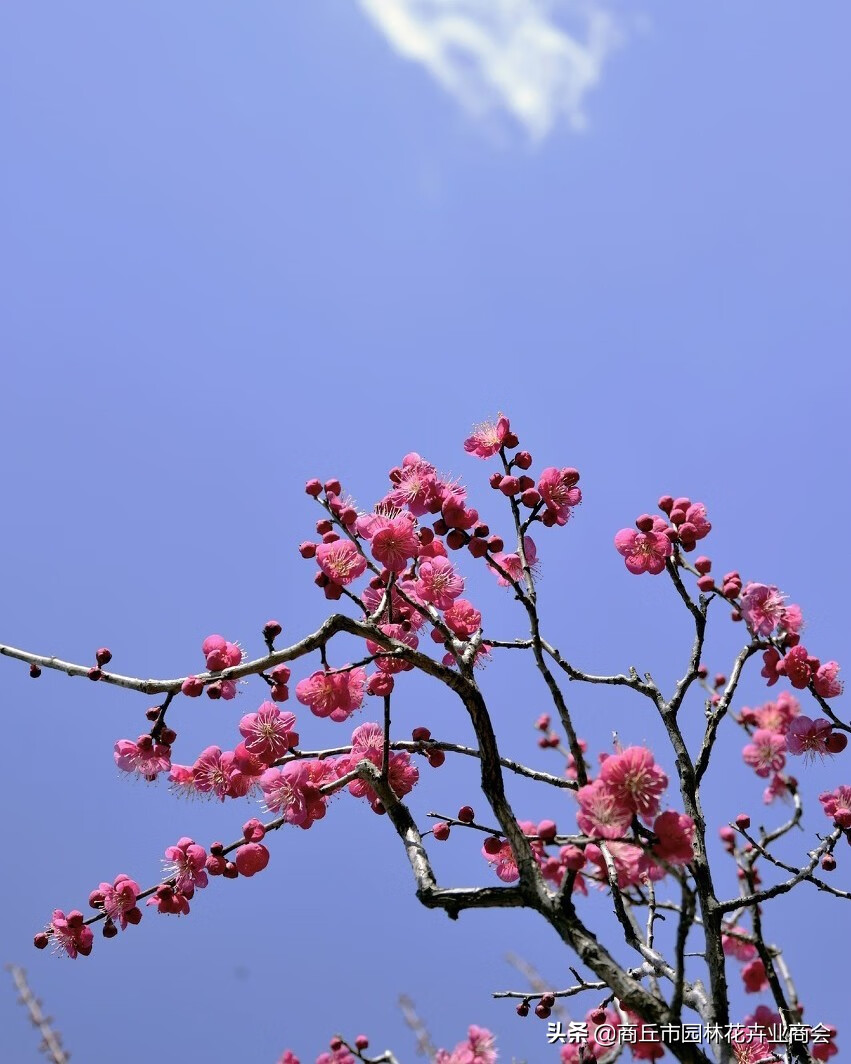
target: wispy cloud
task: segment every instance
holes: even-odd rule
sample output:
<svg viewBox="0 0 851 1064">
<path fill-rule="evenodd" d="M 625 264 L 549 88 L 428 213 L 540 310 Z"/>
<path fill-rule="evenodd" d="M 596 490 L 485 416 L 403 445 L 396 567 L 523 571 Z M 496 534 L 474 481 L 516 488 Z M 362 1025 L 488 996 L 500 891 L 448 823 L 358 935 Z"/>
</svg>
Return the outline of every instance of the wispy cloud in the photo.
<svg viewBox="0 0 851 1064">
<path fill-rule="evenodd" d="M 501 108 L 521 123 L 535 140 L 545 137 L 561 119 L 578 131 L 586 125 L 584 105 L 586 95 L 600 79 L 605 61 L 622 36 L 619 20 L 595 0 L 359 0 L 362 8 L 400 54 L 423 65 L 436 80 L 469 111 L 479 115 Z"/>
</svg>

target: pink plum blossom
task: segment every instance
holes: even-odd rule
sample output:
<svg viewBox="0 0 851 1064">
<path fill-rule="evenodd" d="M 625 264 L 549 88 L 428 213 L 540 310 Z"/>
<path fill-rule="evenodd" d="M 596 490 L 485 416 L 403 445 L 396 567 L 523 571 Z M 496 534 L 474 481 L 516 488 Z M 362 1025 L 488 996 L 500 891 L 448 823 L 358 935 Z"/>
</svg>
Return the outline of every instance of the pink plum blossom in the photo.
<svg viewBox="0 0 851 1064">
<path fill-rule="evenodd" d="M 143 735 L 135 742 L 126 739 L 117 741 L 114 748 L 114 760 L 120 770 L 130 773 L 135 773 L 150 781 L 156 778 L 159 773 L 169 771 L 171 767 L 170 756 L 171 748 L 167 745 L 154 742 L 149 735 Z"/>
<path fill-rule="evenodd" d="M 618 886 L 622 889 L 631 886 L 637 885 L 648 872 L 648 864 L 644 853 L 640 847 L 627 843 L 612 841 L 604 843 L 613 861 Z M 585 847 L 586 857 L 597 867 L 601 884 L 608 883 L 608 867 L 601 848 L 593 843 Z"/>
<path fill-rule="evenodd" d="M 84 923 L 83 913 L 74 909 L 66 914 L 60 909 L 55 909 L 47 929 L 54 942 L 56 952 L 74 959 L 79 955 L 87 956 L 91 953 L 94 936 L 91 928 Z"/>
<path fill-rule="evenodd" d="M 523 564 L 519 552 L 511 553 L 500 552 L 493 555 L 493 561 L 507 573 L 511 581 L 518 582 L 523 579 Z M 524 551 L 529 568 L 532 569 L 536 566 L 538 559 L 535 543 L 531 536 L 524 536 Z M 499 586 L 509 586 L 509 581 L 493 566 Z"/>
<path fill-rule="evenodd" d="M 434 1064 L 496 1064 L 498 1054 L 495 1049 L 495 1039 L 492 1033 L 486 1029 L 471 1024 L 468 1030 L 468 1038 L 463 1042 L 458 1044 L 451 1053 L 442 1049 L 438 1050 L 434 1060 Z"/>
<path fill-rule="evenodd" d="M 415 519 L 407 513 L 402 513 L 393 519 L 381 518 L 372 526 L 371 547 L 373 556 L 378 563 L 391 572 L 400 573 L 407 567 L 409 561 L 419 554 L 419 541 L 416 534 Z"/>
<path fill-rule="evenodd" d="M 289 823 L 307 829 L 316 821 L 325 817 L 327 797 L 319 792 L 320 787 L 329 781 L 329 768 L 333 773 L 333 767 L 318 761 L 293 761 L 280 768 L 271 768 L 264 772 L 260 780 L 260 786 L 264 795 L 266 808 L 271 812 L 279 814 Z"/>
<path fill-rule="evenodd" d="M 831 722 L 824 718 L 818 718 L 814 720 L 804 715 L 799 715 L 789 725 L 786 737 L 787 748 L 789 753 L 795 755 L 803 755 L 812 757 L 829 753 L 826 742 L 832 731 Z"/>
<path fill-rule="evenodd" d="M 831 792 L 825 792 L 819 795 L 819 800 L 823 807 L 823 811 L 838 826 L 844 829 L 851 829 L 851 786 L 842 785 Z"/>
<path fill-rule="evenodd" d="M 397 508 L 406 507 L 414 517 L 419 517 L 429 512 L 442 496 L 443 488 L 434 466 L 414 453 L 405 456 L 401 467 L 391 475 L 395 485 L 387 497 L 387 502 Z"/>
<path fill-rule="evenodd" d="M 783 735 L 760 727 L 753 733 L 751 743 L 745 746 L 743 752 L 743 758 L 746 763 L 753 768 L 758 776 L 766 778 L 773 773 L 779 772 L 785 765 L 786 740 Z"/>
<path fill-rule="evenodd" d="M 340 775 L 344 774 L 355 769 L 360 761 L 367 760 L 380 769 L 382 765 L 384 736 L 382 727 L 376 723 L 365 723 L 356 728 L 352 735 L 352 753 L 338 762 L 338 771 Z M 412 790 L 419 778 L 418 768 L 412 763 L 410 754 L 404 751 L 398 752 L 390 751 L 388 762 L 388 776 L 390 786 L 397 798 L 402 798 Z M 357 779 L 348 783 L 348 789 L 354 797 L 366 797 L 372 804 L 378 799 L 372 787 L 365 780 Z"/>
<path fill-rule="evenodd" d="M 807 687 L 812 677 L 812 665 L 806 648 L 800 644 L 789 649 L 784 657 L 776 667 L 779 674 L 786 676 L 795 689 L 803 689 Z"/>
<path fill-rule="evenodd" d="M 444 613 L 444 619 L 447 625 L 459 639 L 468 639 L 481 627 L 481 613 L 468 600 L 458 597 Z"/>
<path fill-rule="evenodd" d="M 190 910 L 189 902 L 192 898 L 194 893 L 193 888 L 182 891 L 166 883 L 159 885 L 153 895 L 147 901 L 147 906 L 155 906 L 160 914 L 187 915 Z"/>
<path fill-rule="evenodd" d="M 366 680 L 366 672 L 362 667 L 337 672 L 318 670 L 309 677 L 300 681 L 296 687 L 296 697 L 302 704 L 307 705 L 317 717 L 327 717 L 336 722 L 344 721 L 362 705 Z"/>
<path fill-rule="evenodd" d="M 419 578 L 416 584 L 417 596 L 421 602 L 430 604 L 440 610 L 448 609 L 454 600 L 460 596 L 464 589 L 464 579 L 456 571 L 452 563 L 446 558 L 438 557 L 422 563 L 419 568 Z"/>
<path fill-rule="evenodd" d="M 221 748 L 214 746 L 209 746 L 201 753 L 192 767 L 194 786 L 198 792 L 213 794 L 223 802 L 227 795 L 230 784 L 228 759 L 223 760 L 223 754 Z"/>
<path fill-rule="evenodd" d="M 500 413 L 495 422 L 485 422 L 474 427 L 473 433 L 464 442 L 465 451 L 479 458 L 484 459 L 490 458 L 498 453 L 510 431 L 509 419 Z"/>
<path fill-rule="evenodd" d="M 624 558 L 627 569 L 634 574 L 648 572 L 654 575 L 661 573 L 665 567 L 665 561 L 672 553 L 672 543 L 664 533 L 656 531 L 645 533 L 640 532 L 635 529 L 623 529 L 616 534 L 614 542 L 617 550 Z"/>
<path fill-rule="evenodd" d="M 657 814 L 659 806 L 659 797 L 668 785 L 668 776 L 655 762 L 652 753 L 645 748 L 636 746 L 628 748 L 607 758 L 601 767 L 600 776 L 621 806 L 648 820 Z"/>
<path fill-rule="evenodd" d="M 844 683 L 837 678 L 840 667 L 836 661 L 829 661 L 819 666 L 813 681 L 813 687 L 817 694 L 825 699 L 837 696 L 842 693 Z"/>
<path fill-rule="evenodd" d="M 298 744 L 298 734 L 292 730 L 296 722 L 295 716 L 289 712 L 281 712 L 273 702 L 267 701 L 262 703 L 257 711 L 243 716 L 239 723 L 239 730 L 244 739 L 246 749 L 268 766 Z"/>
<path fill-rule="evenodd" d="M 741 596 L 741 612 L 750 630 L 757 635 L 768 636 L 782 625 L 785 614 L 785 597 L 776 586 L 750 582 L 743 589 Z"/>
<path fill-rule="evenodd" d="M 652 845 L 651 850 L 653 856 L 670 864 L 677 865 L 687 864 L 694 859 L 693 843 L 695 827 L 693 819 L 686 814 L 673 811 L 666 811 L 657 816 L 652 828 L 658 840 Z"/>
<path fill-rule="evenodd" d="M 581 831 L 589 836 L 607 838 L 622 838 L 628 830 L 632 819 L 632 811 L 615 794 L 602 779 L 597 779 L 579 789 L 576 794 L 580 808 L 577 814 L 577 822 Z"/>
<path fill-rule="evenodd" d="M 748 962 L 757 957 L 757 949 L 752 943 L 739 936 L 747 933 L 745 928 L 738 925 L 726 927 L 722 937 L 723 951 L 727 956 L 731 956 L 742 962 Z"/>
<path fill-rule="evenodd" d="M 136 904 L 138 896 L 141 891 L 138 883 L 121 873 L 114 881 L 112 885 L 105 882 L 101 883 L 96 893 L 99 897 L 99 907 L 103 909 L 107 916 L 124 931 L 130 923 L 138 923 L 141 918 L 141 913 Z M 96 904 L 93 897 L 92 903 Z"/>
<path fill-rule="evenodd" d="M 349 540 L 340 539 L 330 543 L 320 543 L 316 549 L 316 560 L 321 570 L 330 580 L 339 585 L 344 586 L 349 584 L 363 573 L 367 565 L 367 560 L 360 552 L 355 544 Z"/>
<path fill-rule="evenodd" d="M 366 642 L 369 653 L 377 656 L 375 663 L 378 670 L 388 674 L 394 674 L 411 669 L 411 665 L 401 657 L 395 656 L 388 656 L 391 652 L 369 638 Z M 379 627 L 384 635 L 412 649 L 416 649 L 419 644 L 419 639 L 413 631 L 408 630 L 400 624 L 384 624 Z"/>
<path fill-rule="evenodd" d="M 769 988 L 769 984 L 765 968 L 762 960 L 757 957 L 752 960 L 743 968 L 741 973 L 745 991 L 748 993 L 757 993 Z"/>
<path fill-rule="evenodd" d="M 207 855 L 205 849 L 188 837 L 181 837 L 175 846 L 168 847 L 165 851 L 166 866 L 165 870 L 167 878 L 173 879 L 177 889 L 184 893 L 207 886 L 208 880 L 205 865 Z"/>
<path fill-rule="evenodd" d="M 581 476 L 576 469 L 548 467 L 542 471 L 537 485 L 537 489 L 546 507 L 547 512 L 552 515 L 555 524 L 562 526 L 567 523 L 575 506 L 579 505 L 582 499 L 582 491 L 576 486 Z"/>
</svg>

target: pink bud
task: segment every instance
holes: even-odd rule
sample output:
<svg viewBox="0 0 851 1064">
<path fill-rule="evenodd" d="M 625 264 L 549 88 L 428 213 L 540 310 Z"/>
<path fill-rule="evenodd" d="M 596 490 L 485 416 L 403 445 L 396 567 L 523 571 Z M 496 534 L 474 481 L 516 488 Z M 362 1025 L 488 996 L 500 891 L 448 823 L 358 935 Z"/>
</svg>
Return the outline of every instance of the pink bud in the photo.
<svg viewBox="0 0 851 1064">
<path fill-rule="evenodd" d="M 202 682 L 195 676 L 188 676 L 183 682 L 181 686 L 181 692 L 190 697 L 197 697 L 203 692 L 204 686 Z"/>
<path fill-rule="evenodd" d="M 239 874 L 249 878 L 269 865 L 269 852 L 266 847 L 256 842 L 251 842 L 238 848 L 235 857 L 235 864 Z"/>
<path fill-rule="evenodd" d="M 450 825 L 442 820 L 434 826 L 432 834 L 437 841 L 445 841 L 450 836 Z"/>
<path fill-rule="evenodd" d="M 551 820 L 542 820 L 538 826 L 537 833 L 542 840 L 546 842 L 550 842 L 556 837 L 557 831 L 557 827 L 555 822 Z"/>
</svg>

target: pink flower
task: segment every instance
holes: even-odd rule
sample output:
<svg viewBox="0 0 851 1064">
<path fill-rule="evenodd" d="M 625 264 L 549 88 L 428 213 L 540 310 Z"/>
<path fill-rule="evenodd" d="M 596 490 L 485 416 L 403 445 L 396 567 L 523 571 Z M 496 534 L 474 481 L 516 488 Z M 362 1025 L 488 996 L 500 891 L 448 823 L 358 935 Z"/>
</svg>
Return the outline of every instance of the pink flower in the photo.
<svg viewBox="0 0 851 1064">
<path fill-rule="evenodd" d="M 844 829 L 851 829 L 851 786 L 842 785 L 832 792 L 825 792 L 818 796 L 825 814 L 838 826 Z"/>
<path fill-rule="evenodd" d="M 227 761 L 223 761 L 223 755 L 221 749 L 211 745 L 201 753 L 192 768 L 194 785 L 197 791 L 203 793 L 212 793 L 223 802 L 227 795 L 230 784 Z"/>
<path fill-rule="evenodd" d="M 760 674 L 763 677 L 767 680 L 767 686 L 771 687 L 778 682 L 779 675 L 777 667 L 781 660 L 780 653 L 773 647 L 763 653 L 763 660 L 764 664 Z"/>
<path fill-rule="evenodd" d="M 735 957 L 738 961 L 748 962 L 757 957 L 757 949 L 752 943 L 737 935 L 747 934 L 745 929 L 738 925 L 734 925 L 726 928 L 726 932 L 722 934 L 722 944 L 725 955 Z"/>
<path fill-rule="evenodd" d="M 298 734 L 292 730 L 296 722 L 295 716 L 289 712 L 281 712 L 273 702 L 267 701 L 262 703 L 257 712 L 244 715 L 239 724 L 240 734 L 244 737 L 246 749 L 268 766 L 298 744 Z"/>
<path fill-rule="evenodd" d="M 377 619 L 380 623 L 385 621 L 388 615 L 386 602 L 389 597 L 393 618 L 398 624 L 406 620 L 414 630 L 418 630 L 425 624 L 426 618 L 419 612 L 402 599 L 400 591 L 404 591 L 410 598 L 414 589 L 410 583 L 401 581 L 399 587 L 393 586 L 388 597 L 385 586 L 377 587 L 368 586 L 363 590 L 361 597 L 370 613 L 375 614 L 384 600 L 385 606 Z"/>
<path fill-rule="evenodd" d="M 419 568 L 419 578 L 416 584 L 417 595 L 420 601 L 431 604 L 441 611 L 451 606 L 453 601 L 460 596 L 464 589 L 464 580 L 455 570 L 454 566 L 446 558 L 438 557 L 422 563 Z"/>
<path fill-rule="evenodd" d="M 773 776 L 769 785 L 763 792 L 763 803 L 770 804 L 777 798 L 786 799 L 789 795 L 789 786 L 790 780 L 782 774 L 777 774 Z"/>
<path fill-rule="evenodd" d="M 607 758 L 601 767 L 600 776 L 621 806 L 648 820 L 657 814 L 659 806 L 659 797 L 668 784 L 668 777 L 660 767 L 655 764 L 652 753 L 644 747 L 631 747 Z"/>
<path fill-rule="evenodd" d="M 581 831 L 589 836 L 607 838 L 621 838 L 628 832 L 632 817 L 632 810 L 620 800 L 602 779 L 598 779 L 578 789 L 576 796 L 580 806 L 577 816 L 577 822 Z"/>
<path fill-rule="evenodd" d="M 510 431 L 509 419 L 500 413 L 496 422 L 485 422 L 474 427 L 473 433 L 463 442 L 465 451 L 482 459 L 487 459 L 498 453 Z"/>
<path fill-rule="evenodd" d="M 247 749 L 244 743 L 239 743 L 232 752 L 225 752 L 222 756 L 222 766 L 228 777 L 228 787 L 226 793 L 228 797 L 242 797 L 246 795 L 258 784 L 260 776 L 267 765 Z"/>
<path fill-rule="evenodd" d="M 367 560 L 360 552 L 355 544 L 349 540 L 340 539 L 330 543 L 320 543 L 316 549 L 316 560 L 321 570 L 330 580 L 339 585 L 344 586 L 349 584 L 363 573 L 367 565 Z"/>
<path fill-rule="evenodd" d="M 429 512 L 433 506 L 441 497 L 443 487 L 437 476 L 435 467 L 414 452 L 404 457 L 401 468 L 390 474 L 395 486 L 387 496 L 387 501 L 395 507 L 407 507 L 412 516 L 419 517 Z"/>
<path fill-rule="evenodd" d="M 402 658 L 393 656 L 385 656 L 390 653 L 384 647 L 370 639 L 367 639 L 367 648 L 370 654 L 379 655 L 376 659 L 375 663 L 378 670 L 384 673 L 393 674 L 411 669 L 411 665 Z M 415 633 L 405 629 L 401 624 L 384 624 L 379 627 L 383 634 L 411 649 L 416 649 L 419 644 L 419 640 Z"/>
<path fill-rule="evenodd" d="M 768 988 L 769 984 L 765 968 L 761 959 L 756 958 L 751 961 L 743 968 L 741 973 L 744 985 L 744 988 L 747 993 L 757 993 Z"/>
<path fill-rule="evenodd" d="M 460 639 L 468 639 L 481 627 L 481 613 L 468 600 L 458 597 L 444 613 L 444 620 L 453 633 Z"/>
<path fill-rule="evenodd" d="M 378 563 L 390 571 L 400 573 L 406 568 L 409 560 L 417 557 L 419 550 L 419 541 L 416 534 L 415 519 L 407 513 L 402 513 L 394 519 L 382 518 L 372 530 L 371 547 L 373 556 Z"/>
<path fill-rule="evenodd" d="M 160 914 L 187 915 L 190 910 L 189 902 L 194 894 L 194 890 L 180 891 L 169 884 L 163 883 L 158 886 L 153 896 L 148 899 L 147 906 L 155 906 Z"/>
<path fill-rule="evenodd" d="M 803 714 L 793 719 L 789 725 L 786 737 L 787 749 L 790 754 L 812 757 L 816 755 L 823 755 L 830 752 L 826 743 L 832 731 L 831 722 L 824 718 L 818 718 L 814 720 Z"/>
<path fill-rule="evenodd" d="M 448 1051 L 440 1049 L 434 1059 L 434 1064 L 495 1064 L 497 1057 L 494 1035 L 486 1029 L 471 1024 L 468 1030 L 467 1040 L 457 1045 L 450 1055 Z"/>
<path fill-rule="evenodd" d="M 339 672 L 318 670 L 309 677 L 300 681 L 296 687 L 296 697 L 302 704 L 307 705 L 317 717 L 327 717 L 336 722 L 344 721 L 362 705 L 366 680 L 366 672 L 362 667 Z"/>
<path fill-rule="evenodd" d="M 744 588 L 741 594 L 741 612 L 750 630 L 757 635 L 768 636 L 782 625 L 785 614 L 785 597 L 776 586 L 750 582 Z"/>
<path fill-rule="evenodd" d="M 281 1057 L 278 1060 L 277 1064 L 300 1064 L 299 1059 L 295 1056 L 291 1050 L 285 1050 Z"/>
<path fill-rule="evenodd" d="M 322 819 L 326 812 L 327 797 L 318 790 L 327 781 L 328 768 L 319 761 L 296 761 L 287 764 L 281 768 L 271 768 L 264 772 L 260 780 L 260 786 L 264 795 L 266 808 L 271 812 L 280 814 L 287 822 L 307 829 L 317 820 Z"/>
<path fill-rule="evenodd" d="M 193 771 L 191 766 L 173 764 L 170 771 L 169 776 L 170 789 L 175 793 L 187 797 L 196 795 Z"/>
<path fill-rule="evenodd" d="M 498 850 L 491 854 L 486 843 L 481 852 L 501 880 L 505 882 L 513 882 L 519 879 L 519 871 L 514 853 L 507 839 L 503 839 Z M 530 844 L 531 849 L 539 867 L 543 867 L 547 860 L 546 852 L 542 842 L 535 838 Z M 519 821 L 518 825 L 527 837 L 536 836 L 538 832 L 536 823 L 531 821 Z"/>
<path fill-rule="evenodd" d="M 732 1048 L 736 1064 L 770 1064 L 778 1060 L 771 1045 L 762 1033 L 747 1028 L 747 1024 L 743 1024 L 744 1029 L 740 1031 L 734 1028 L 735 1033 L 733 1037 Z"/>
<path fill-rule="evenodd" d="M 770 774 L 778 772 L 785 766 L 785 757 L 786 741 L 783 735 L 760 727 L 753 734 L 751 743 L 744 747 L 743 756 L 745 763 L 751 766 L 761 778 L 767 778 Z"/>
<path fill-rule="evenodd" d="M 787 651 L 786 655 L 777 666 L 778 673 L 787 677 L 795 689 L 803 689 L 807 687 L 812 676 L 812 666 L 806 648 L 800 644 Z"/>
<path fill-rule="evenodd" d="M 687 864 L 694 859 L 693 841 L 695 828 L 694 820 L 687 815 L 671 811 L 667 811 L 660 814 L 654 821 L 653 830 L 659 840 L 651 846 L 652 856 L 675 865 Z"/>
<path fill-rule="evenodd" d="M 135 742 L 126 739 L 117 741 L 114 748 L 114 760 L 119 769 L 128 773 L 132 772 L 150 781 L 154 779 L 160 772 L 169 771 L 171 767 L 170 756 L 171 748 L 165 744 L 155 743 L 148 734 L 142 736 Z"/>
<path fill-rule="evenodd" d="M 843 689 L 843 682 L 837 678 L 840 667 L 836 661 L 829 661 L 819 667 L 813 680 L 813 685 L 817 694 L 823 698 L 830 698 L 841 694 Z"/>
<path fill-rule="evenodd" d="M 623 529 L 616 534 L 614 542 L 617 550 L 624 558 L 627 569 L 634 574 L 648 572 L 654 575 L 661 573 L 665 567 L 665 561 L 672 553 L 672 545 L 665 533 L 654 531 L 643 533 L 633 529 Z"/>
<path fill-rule="evenodd" d="M 211 672 L 218 672 L 237 665 L 241 663 L 243 656 L 243 650 L 235 643 L 228 642 L 220 635 L 211 635 L 206 638 L 202 645 L 202 652 L 205 656 L 207 669 Z"/>
<path fill-rule="evenodd" d="M 141 913 L 136 904 L 140 889 L 138 884 L 127 876 L 122 874 L 117 876 L 112 885 L 105 882 L 99 885 L 98 893 L 101 899 L 98 907 L 102 907 L 108 917 L 125 930 L 129 923 L 138 923 L 141 918 Z"/>
<path fill-rule="evenodd" d="M 640 847 L 628 843 L 616 842 L 607 842 L 606 846 L 614 864 L 617 884 L 621 889 L 638 884 L 648 871 L 647 863 L 644 853 Z M 608 869 L 602 850 L 596 844 L 588 844 L 585 850 L 587 858 L 597 866 L 600 883 L 608 884 Z"/>
<path fill-rule="evenodd" d="M 564 468 L 560 470 L 554 467 L 548 467 L 542 471 L 538 482 L 537 489 L 546 507 L 548 513 L 552 515 L 555 523 L 560 526 L 566 525 L 572 513 L 572 509 L 582 501 L 582 491 L 576 486 L 580 478 L 579 472 L 573 468 Z"/>
<path fill-rule="evenodd" d="M 775 1011 L 763 1004 L 756 1007 L 753 1013 L 745 1017 L 741 1026 L 761 1029 L 757 1033 L 767 1041 L 768 1029 L 773 1027 L 778 1034 L 782 1025 L 782 1021 L 779 1013 Z M 775 1044 L 782 1044 L 782 1039 L 777 1039 Z"/>
<path fill-rule="evenodd" d="M 366 723 L 356 728 L 352 735 L 352 750 L 350 755 L 341 759 L 337 766 L 340 776 L 355 769 L 360 761 L 368 760 L 378 768 L 382 767 L 383 749 L 383 730 L 378 723 Z M 389 753 L 389 780 L 390 786 L 397 798 L 402 798 L 412 790 L 419 778 L 418 770 L 412 762 L 409 754 L 403 751 Z M 357 779 L 349 782 L 348 789 L 354 797 L 365 797 L 372 803 L 377 802 L 377 794 L 365 780 Z"/>
<path fill-rule="evenodd" d="M 70 959 L 75 959 L 78 955 L 87 956 L 91 953 L 94 937 L 91 928 L 84 923 L 83 914 L 77 910 L 70 911 L 67 915 L 60 909 L 54 909 L 52 920 L 47 929 L 54 941 L 56 952 L 67 955 Z"/>
<path fill-rule="evenodd" d="M 316 1064 L 357 1064 L 356 1059 L 345 1046 L 339 1047 L 341 1048 L 320 1054 L 316 1059 Z"/>
<path fill-rule="evenodd" d="M 165 852 L 166 864 L 166 877 L 175 881 L 175 887 L 183 893 L 191 893 L 196 888 L 207 887 L 208 881 L 205 865 L 207 855 L 205 849 L 187 837 L 182 837 L 175 846 L 168 847 Z"/>
<path fill-rule="evenodd" d="M 501 552 L 493 555 L 493 561 L 509 574 L 510 579 L 517 583 L 523 579 L 523 564 L 519 553 L 507 553 Z M 524 536 L 524 551 L 528 566 L 533 570 L 538 560 L 535 543 L 531 536 Z M 509 586 L 509 581 L 493 566 L 499 586 Z"/>
<path fill-rule="evenodd" d="M 752 722 L 762 729 L 766 729 L 784 735 L 788 729 L 789 724 L 800 712 L 800 705 L 797 699 L 790 693 L 784 691 L 779 694 L 774 702 L 767 703 L 752 713 Z"/>
</svg>

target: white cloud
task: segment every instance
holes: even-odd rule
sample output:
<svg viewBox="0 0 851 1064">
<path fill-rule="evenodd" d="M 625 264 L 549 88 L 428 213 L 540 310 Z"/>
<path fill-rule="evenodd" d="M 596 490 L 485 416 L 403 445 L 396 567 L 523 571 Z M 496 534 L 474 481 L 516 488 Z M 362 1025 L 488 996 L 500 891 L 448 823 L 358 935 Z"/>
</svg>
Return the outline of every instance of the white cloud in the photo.
<svg viewBox="0 0 851 1064">
<path fill-rule="evenodd" d="M 618 19 L 594 0 L 359 0 L 361 7 L 400 54 L 423 65 L 438 82 L 469 111 L 479 115 L 501 108 L 521 123 L 535 140 L 547 136 L 559 119 L 566 119 L 573 129 L 582 129 L 586 122 L 583 106 L 586 93 L 599 81 L 606 58 L 622 38 Z"/>
</svg>

